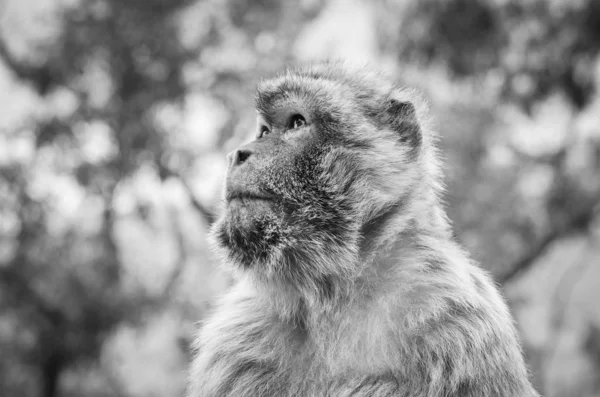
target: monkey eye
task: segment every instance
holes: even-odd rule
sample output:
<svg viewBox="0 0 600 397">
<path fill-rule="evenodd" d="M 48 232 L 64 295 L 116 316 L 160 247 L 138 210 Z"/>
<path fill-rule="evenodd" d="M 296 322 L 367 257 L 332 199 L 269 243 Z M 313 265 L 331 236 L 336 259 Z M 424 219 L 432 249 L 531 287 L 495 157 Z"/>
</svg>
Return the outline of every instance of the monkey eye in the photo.
<svg viewBox="0 0 600 397">
<path fill-rule="evenodd" d="M 292 129 L 297 129 L 303 127 L 307 124 L 305 118 L 300 114 L 294 114 L 290 119 L 289 124 L 289 128 Z"/>
<path fill-rule="evenodd" d="M 258 138 L 262 138 L 264 136 L 269 134 L 270 132 L 269 128 L 267 126 L 263 125 L 260 128 L 258 136 Z"/>
</svg>

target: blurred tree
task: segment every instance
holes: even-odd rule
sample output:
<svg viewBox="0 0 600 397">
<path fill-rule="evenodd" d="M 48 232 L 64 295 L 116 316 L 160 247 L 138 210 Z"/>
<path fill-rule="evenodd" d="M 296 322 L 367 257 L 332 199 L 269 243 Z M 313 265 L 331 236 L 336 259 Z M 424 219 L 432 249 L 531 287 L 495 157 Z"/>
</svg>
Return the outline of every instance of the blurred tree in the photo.
<svg viewBox="0 0 600 397">
<path fill-rule="evenodd" d="M 293 52 L 302 36 L 304 53 L 328 54 L 338 39 L 355 40 L 326 18 L 345 18 L 346 3 L 335 0 L 272 1 L 118 0 L 47 1 L 58 11 L 41 13 L 48 19 L 56 18 L 57 31 L 22 41 L 30 27 L 22 27 L 9 8 L 26 0 L 9 0 L 0 7 L 0 78 L 15 82 L 8 90 L 22 90 L 30 107 L 20 119 L 6 110 L 0 137 L 0 392 L 1 396 L 115 395 L 161 395 L 148 378 L 139 382 L 152 386 L 132 390 L 102 362 L 107 343 L 117 330 L 128 326 L 152 328 L 182 329 L 178 335 L 184 349 L 203 307 L 175 297 L 187 282 L 191 297 L 211 290 L 208 275 L 186 263 L 207 259 L 202 234 L 189 235 L 190 223 L 209 224 L 214 220 L 222 156 L 253 130 L 252 89 L 256 79 L 297 59 Z M 598 62 L 600 43 L 600 4 L 596 1 L 518 0 L 384 0 L 353 2 L 352 10 L 376 21 L 360 28 L 377 30 L 380 48 L 368 53 L 375 65 L 392 60 L 389 70 L 410 85 L 422 86 L 432 99 L 448 164 L 448 207 L 459 237 L 502 283 L 514 282 L 566 235 L 588 232 L 597 216 L 600 197 L 600 156 Z M 136 186 L 143 177 L 182 195 L 193 213 L 171 208 L 162 213 L 148 185 Z M 161 279 L 157 289 L 131 282 L 127 270 L 150 257 L 175 263 L 164 271 L 146 266 L 140 270 Z M 172 238 L 175 254 L 167 260 L 153 242 Z M 148 235 L 146 246 L 134 247 L 133 224 Z M 586 346 L 594 350 L 597 325 L 591 324 Z M 40 2 L 32 0 L 23 7 L 28 16 Z M 143 344 L 158 344 L 147 331 Z M 548 147 L 529 146 L 528 139 Z M 159 223 L 161 213 L 172 221 Z M 370 40 L 359 49 L 367 52 Z M 317 26 L 308 22 L 324 18 Z M 302 34 L 315 29 L 317 35 Z"/>
<path fill-rule="evenodd" d="M 476 238 L 476 246 L 472 247 L 502 281 L 508 281 L 535 262 L 550 244 L 570 232 L 586 230 L 594 216 L 600 196 L 599 185 L 594 179 L 583 178 L 572 169 L 573 158 L 581 148 L 581 138 L 576 136 L 575 125 L 580 114 L 585 111 L 593 112 L 597 106 L 593 101 L 598 95 L 597 65 L 600 52 L 600 3 L 593 0 L 584 0 L 568 3 L 549 0 L 515 1 L 493 1 L 433 0 L 416 2 L 394 1 L 385 2 L 387 11 L 380 16 L 387 21 L 382 25 L 383 45 L 385 51 L 396 55 L 400 65 L 418 65 L 443 69 L 458 84 L 466 83 L 471 89 L 466 96 L 473 101 L 457 101 L 441 111 L 442 141 L 460 170 L 468 174 L 451 180 L 451 215 L 457 222 L 458 235 L 468 239 L 471 228 L 480 234 L 482 227 L 497 238 Z M 526 112 L 520 119 L 547 117 L 549 103 L 558 97 L 567 101 L 558 105 L 555 113 L 563 126 L 550 126 L 557 136 L 568 136 L 554 153 L 529 155 L 508 133 L 498 138 L 498 124 L 505 123 L 503 114 Z M 521 197 L 511 188 L 523 174 L 546 168 L 552 184 L 535 209 L 537 218 L 518 211 L 522 207 L 532 212 L 531 199 Z M 592 150 L 584 173 L 596 175 L 599 171 L 597 152 L 600 144 L 592 138 Z M 512 166 L 488 167 L 493 151 L 513 156 Z M 519 134 L 529 134 L 534 141 L 537 128 L 533 125 L 530 131 L 520 130 Z M 499 112 L 499 103 L 512 108 L 511 112 Z M 502 264 L 498 258 L 506 258 Z M 511 195 L 500 194 L 512 191 Z"/>
<path fill-rule="evenodd" d="M 0 389 L 14 390 L 14 395 L 57 396 L 61 373 L 70 366 L 87 359 L 96 359 L 105 337 L 118 323 L 135 319 L 149 300 L 137 291 L 124 290 L 120 282 L 121 267 L 117 243 L 113 235 L 115 217 L 113 201 L 118 184 L 146 162 L 158 168 L 166 167 L 163 162 L 169 153 L 165 138 L 150 121 L 149 111 L 158 103 L 181 101 L 186 90 L 182 82 L 182 65 L 193 54 L 180 46 L 173 15 L 191 2 L 187 1 L 93 1 L 83 2 L 75 8 L 63 10 L 61 35 L 51 44 L 43 63 L 32 64 L 13 55 L 4 37 L 0 38 L 0 55 L 15 75 L 31 85 L 42 97 L 65 91 L 76 98 L 76 108 L 67 115 L 34 120 L 35 145 L 33 158 L 28 163 L 3 163 L 1 167 L 3 212 L 18 214 L 11 228 L 16 233 L 11 241 L 4 241 L 10 248 L 11 255 L 4 255 L 0 272 L 3 311 L 2 320 L 17 331 L 0 340 L 2 351 L 13 351 L 13 356 L 1 359 L 3 367 L 27 365 L 30 369 L 16 377 L 13 370 L 1 371 Z M 52 198 L 35 194 L 36 177 L 46 166 L 58 176 L 75 176 L 67 182 L 75 189 L 83 190 L 88 202 L 100 201 L 101 223 L 97 231 L 85 232 L 80 224 L 68 224 L 57 232 L 50 219 L 57 210 Z M 101 158 L 86 158 L 83 148 L 82 130 L 94 125 L 100 126 L 103 137 L 114 149 Z M 30 340 L 15 347 L 15 338 L 27 333 Z M 31 387 L 39 383 L 40 393 Z"/>
<path fill-rule="evenodd" d="M 566 3 L 552 0 L 508 1 L 427 0 L 418 2 L 411 2 L 407 8 L 404 2 L 398 2 L 405 14 L 396 24 L 399 34 L 390 34 L 397 39 L 387 44 L 397 46 L 396 52 L 402 61 L 409 59 L 422 63 L 441 62 L 457 77 L 466 77 L 493 71 L 502 82 L 501 88 L 504 99 L 516 101 L 529 110 L 534 103 L 557 91 L 563 92 L 575 106 L 581 108 L 587 104 L 595 91 L 594 72 L 594 62 L 600 50 L 600 4 L 594 0 L 585 0 Z"/>
<path fill-rule="evenodd" d="M 400 34 L 396 35 L 398 39 L 398 54 L 401 59 L 413 59 L 426 63 L 437 61 L 442 61 L 450 71 L 461 77 L 465 77 L 488 70 L 498 64 L 500 56 L 500 49 L 506 44 L 507 36 L 503 28 L 501 16 L 492 3 L 488 1 L 452 0 L 445 1 L 427 0 L 412 4 L 399 26 Z"/>
</svg>

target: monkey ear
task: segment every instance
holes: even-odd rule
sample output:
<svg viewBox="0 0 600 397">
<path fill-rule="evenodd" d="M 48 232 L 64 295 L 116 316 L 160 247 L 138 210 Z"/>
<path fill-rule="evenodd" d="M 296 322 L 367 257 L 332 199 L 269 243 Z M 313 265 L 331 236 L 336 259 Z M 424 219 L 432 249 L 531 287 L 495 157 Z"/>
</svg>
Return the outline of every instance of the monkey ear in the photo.
<svg viewBox="0 0 600 397">
<path fill-rule="evenodd" d="M 390 99 L 386 110 L 387 118 L 391 124 L 391 128 L 399 134 L 400 141 L 408 145 L 416 152 L 419 150 L 422 142 L 422 134 L 420 125 L 418 121 L 416 110 L 413 104 L 408 101 L 402 101 L 395 99 Z"/>
</svg>

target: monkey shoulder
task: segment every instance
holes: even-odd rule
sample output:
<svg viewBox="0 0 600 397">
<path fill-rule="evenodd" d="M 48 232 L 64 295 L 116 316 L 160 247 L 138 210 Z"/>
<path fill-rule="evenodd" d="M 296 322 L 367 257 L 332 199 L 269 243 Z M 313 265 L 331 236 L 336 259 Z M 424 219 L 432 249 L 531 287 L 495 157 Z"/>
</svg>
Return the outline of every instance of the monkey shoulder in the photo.
<svg viewBox="0 0 600 397">
<path fill-rule="evenodd" d="M 410 287 L 399 292 L 393 299 L 397 304 L 399 316 L 397 330 L 400 350 L 401 374 L 409 391 L 425 387 L 422 395 L 473 396 L 536 396 L 527 379 L 527 372 L 518 341 L 518 337 L 507 306 L 491 277 L 459 250 L 449 249 L 429 256 L 423 255 L 421 264 L 400 275 Z"/>
</svg>

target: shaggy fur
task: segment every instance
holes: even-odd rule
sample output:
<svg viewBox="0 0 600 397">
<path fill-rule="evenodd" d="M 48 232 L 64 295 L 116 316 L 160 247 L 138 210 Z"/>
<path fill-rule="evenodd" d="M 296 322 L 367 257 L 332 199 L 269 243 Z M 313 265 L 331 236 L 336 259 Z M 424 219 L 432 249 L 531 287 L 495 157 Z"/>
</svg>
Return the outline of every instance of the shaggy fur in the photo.
<svg viewBox="0 0 600 397">
<path fill-rule="evenodd" d="M 236 285 L 221 299 L 213 314 L 204 323 L 195 344 L 197 353 L 191 368 L 188 397 L 258 396 L 538 397 L 530 384 L 513 322 L 504 302 L 491 280 L 454 241 L 439 196 L 442 186 L 433 133 L 426 127 L 426 109 L 416 93 L 396 86 L 366 69 L 349 69 L 337 64 L 322 64 L 290 71 L 258 85 L 256 104 L 266 134 L 233 154 L 225 190 L 227 201 L 223 216 L 213 228 L 214 242 L 236 277 Z M 306 118 L 306 125 L 293 130 L 288 121 L 296 113 Z"/>
</svg>

